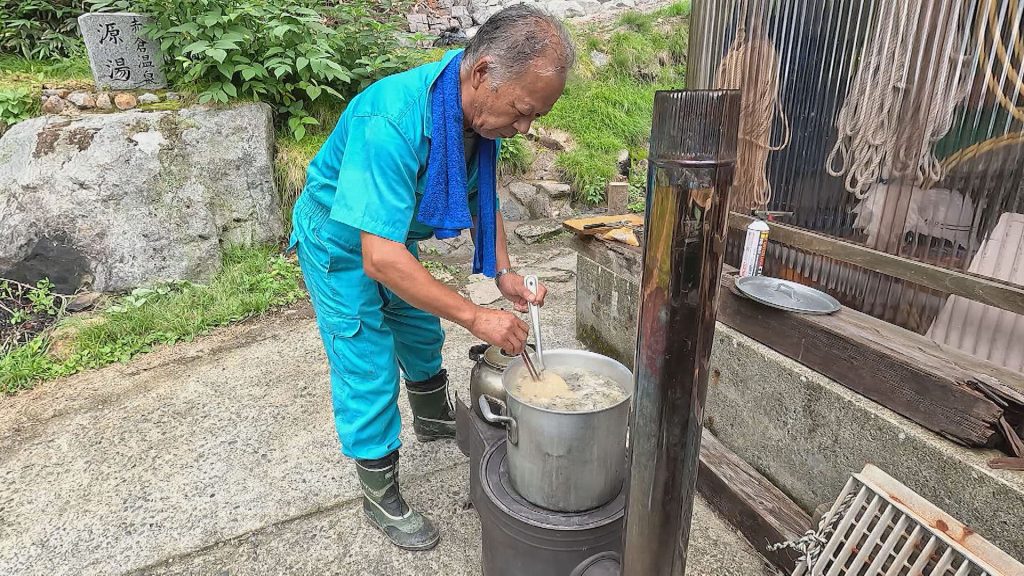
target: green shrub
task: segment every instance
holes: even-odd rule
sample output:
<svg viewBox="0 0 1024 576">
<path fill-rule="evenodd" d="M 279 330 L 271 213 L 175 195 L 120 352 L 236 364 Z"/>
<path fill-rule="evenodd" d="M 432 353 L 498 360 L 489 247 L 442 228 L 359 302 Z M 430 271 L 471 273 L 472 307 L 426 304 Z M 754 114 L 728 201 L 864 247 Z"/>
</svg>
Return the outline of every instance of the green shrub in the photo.
<svg viewBox="0 0 1024 576">
<path fill-rule="evenodd" d="M 522 135 L 516 135 L 515 137 L 502 140 L 501 147 L 499 154 L 499 167 L 500 171 L 503 176 L 515 176 L 523 174 L 528 170 L 533 160 L 533 155 L 528 143 Z"/>
<path fill-rule="evenodd" d="M 0 123 L 9 126 L 34 115 L 38 108 L 38 99 L 30 88 L 20 88 L 0 89 Z"/>
<path fill-rule="evenodd" d="M 373 18 L 373 2 L 359 0 L 324 6 L 321 0 L 94 0 L 94 6 L 100 9 L 132 10 L 152 15 L 154 21 L 143 31 L 158 43 L 169 61 L 168 77 L 177 87 L 199 92 L 199 102 L 227 102 L 232 99 L 262 100 L 275 106 L 281 120 L 295 139 L 300 140 L 318 121 L 310 111 L 312 103 L 328 98 L 338 105 L 373 80 L 401 69 L 403 63 L 390 55 L 396 42 L 392 26 Z"/>
<path fill-rule="evenodd" d="M 13 53 L 32 60 L 45 60 L 73 56 L 84 51 L 77 27 L 77 17 L 84 12 L 84 0 L 0 0 L 0 53 Z"/>
</svg>

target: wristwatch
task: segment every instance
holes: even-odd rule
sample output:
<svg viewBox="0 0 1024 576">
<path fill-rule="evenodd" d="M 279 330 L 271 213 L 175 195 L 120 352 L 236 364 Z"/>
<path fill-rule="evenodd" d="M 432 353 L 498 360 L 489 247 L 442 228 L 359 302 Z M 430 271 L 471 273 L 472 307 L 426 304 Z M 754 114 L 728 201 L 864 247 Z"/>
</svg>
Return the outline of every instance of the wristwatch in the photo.
<svg viewBox="0 0 1024 576">
<path fill-rule="evenodd" d="M 504 268 L 497 271 L 494 278 L 495 284 L 498 285 L 500 278 L 503 276 L 514 272 L 512 268 Z"/>
</svg>

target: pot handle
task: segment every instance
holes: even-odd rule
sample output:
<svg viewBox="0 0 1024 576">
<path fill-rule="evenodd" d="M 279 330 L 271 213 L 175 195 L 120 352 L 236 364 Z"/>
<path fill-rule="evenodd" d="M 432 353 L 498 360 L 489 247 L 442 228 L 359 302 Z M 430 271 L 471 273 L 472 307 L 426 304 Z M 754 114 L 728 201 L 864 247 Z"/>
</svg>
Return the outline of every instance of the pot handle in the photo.
<svg viewBox="0 0 1024 576">
<path fill-rule="evenodd" d="M 472 361 L 477 362 L 482 358 L 485 352 L 486 352 L 490 345 L 486 343 L 483 343 L 472 346 L 469 350 L 469 357 Z"/>
<path fill-rule="evenodd" d="M 485 419 L 489 422 L 497 424 L 502 424 L 506 427 L 508 442 L 513 445 L 518 445 L 518 428 L 516 420 L 512 417 L 494 414 L 492 410 L 489 402 L 493 402 L 501 407 L 505 412 L 505 407 L 504 403 L 497 399 L 482 393 L 478 400 L 480 410 Z"/>
</svg>

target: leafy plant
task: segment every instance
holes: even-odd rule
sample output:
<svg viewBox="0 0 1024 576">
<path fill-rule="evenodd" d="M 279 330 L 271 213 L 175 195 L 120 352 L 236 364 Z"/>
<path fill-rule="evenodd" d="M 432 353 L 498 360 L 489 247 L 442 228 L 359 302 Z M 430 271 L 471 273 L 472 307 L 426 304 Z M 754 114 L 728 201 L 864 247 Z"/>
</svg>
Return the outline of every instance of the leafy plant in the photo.
<svg viewBox="0 0 1024 576">
<path fill-rule="evenodd" d="M 325 7 L 320 0 L 92 0 L 96 9 L 132 10 L 150 14 L 153 20 L 143 31 L 160 46 L 169 61 L 168 77 L 179 87 L 192 88 L 199 92 L 199 103 L 216 102 L 225 103 L 233 99 L 261 100 L 273 104 L 292 137 L 300 141 L 311 127 L 319 123 L 311 112 L 311 104 L 326 98 L 340 103 L 373 80 L 400 69 L 402 64 L 388 55 L 397 44 L 392 27 L 371 17 L 371 2 L 360 0 Z"/>
<path fill-rule="evenodd" d="M 502 140 L 499 155 L 499 168 L 502 175 L 513 176 L 524 174 L 529 168 L 533 160 L 533 154 L 525 138 L 521 135 L 516 135 L 515 137 Z"/>
<path fill-rule="evenodd" d="M 10 126 L 33 115 L 37 109 L 37 101 L 30 89 L 26 88 L 12 88 L 14 89 L 0 90 L 0 123 Z"/>
<path fill-rule="evenodd" d="M 57 297 L 53 292 L 53 284 L 49 279 L 45 278 L 37 282 L 36 286 L 28 292 L 27 297 L 32 305 L 33 311 L 54 316 L 58 314 Z"/>
<path fill-rule="evenodd" d="M 23 310 L 19 309 L 13 311 L 9 319 L 9 323 L 12 325 L 16 325 L 21 324 L 25 322 L 31 318 L 29 314 Z"/>
<path fill-rule="evenodd" d="M 634 163 L 630 171 L 628 181 L 629 187 L 628 208 L 631 212 L 640 213 L 645 210 L 647 179 L 647 169 L 640 167 L 639 163 Z"/>
<path fill-rule="evenodd" d="M 454 277 L 458 275 L 459 271 L 456 267 L 439 261 L 429 260 L 423 260 L 422 263 L 425 269 L 426 269 L 435 277 L 441 276 L 442 277 L 447 276 Z"/>
<path fill-rule="evenodd" d="M 77 31 L 77 17 L 84 12 L 84 0 L 0 0 L 0 53 L 14 53 L 31 60 L 47 60 L 72 56 L 83 52 L 83 46 Z"/>
</svg>

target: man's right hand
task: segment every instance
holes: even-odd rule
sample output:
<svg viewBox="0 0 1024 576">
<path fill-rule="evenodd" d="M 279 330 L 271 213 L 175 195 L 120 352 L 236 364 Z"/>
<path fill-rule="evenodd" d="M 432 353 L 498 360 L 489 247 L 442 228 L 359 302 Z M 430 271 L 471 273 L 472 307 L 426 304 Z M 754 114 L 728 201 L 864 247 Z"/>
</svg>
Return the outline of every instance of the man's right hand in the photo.
<svg viewBox="0 0 1024 576">
<path fill-rule="evenodd" d="M 504 311 L 478 307 L 472 323 L 468 328 L 473 335 L 490 344 L 498 346 L 508 353 L 514 355 L 520 354 L 524 348 L 529 331 L 528 325 L 512 313 Z"/>
</svg>

